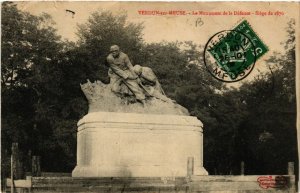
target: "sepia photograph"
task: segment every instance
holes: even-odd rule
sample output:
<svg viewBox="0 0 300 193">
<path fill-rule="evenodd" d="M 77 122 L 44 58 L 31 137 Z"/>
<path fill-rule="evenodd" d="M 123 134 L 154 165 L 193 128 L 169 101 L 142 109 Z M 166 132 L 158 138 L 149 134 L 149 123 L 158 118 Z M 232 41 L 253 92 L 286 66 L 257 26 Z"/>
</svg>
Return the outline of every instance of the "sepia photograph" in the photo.
<svg viewBox="0 0 300 193">
<path fill-rule="evenodd" d="M 187 2 L 87 1 L 5 1 L 1 3 L 1 193 L 87 193 L 91 192 L 108 193 L 171 193 L 293 193 L 299 191 L 299 155 L 300 103 L 300 32 L 300 2 Z"/>
</svg>

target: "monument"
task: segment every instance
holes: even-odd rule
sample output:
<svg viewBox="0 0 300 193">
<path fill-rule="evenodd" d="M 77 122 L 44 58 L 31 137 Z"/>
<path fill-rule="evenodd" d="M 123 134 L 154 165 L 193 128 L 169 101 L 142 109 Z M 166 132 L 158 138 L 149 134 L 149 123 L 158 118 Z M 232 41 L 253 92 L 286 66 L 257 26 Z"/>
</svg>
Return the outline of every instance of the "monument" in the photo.
<svg viewBox="0 0 300 193">
<path fill-rule="evenodd" d="M 192 158 L 194 162 L 194 175 L 209 175 L 203 166 L 203 135 L 202 130 L 203 124 L 196 117 L 190 116 L 186 109 L 167 97 L 161 87 L 157 78 L 151 69 L 137 65 L 133 67 L 126 54 L 121 53 L 118 46 L 111 46 L 111 53 L 107 58 L 108 62 L 110 66 L 109 75 L 111 79 L 110 84 L 104 84 L 99 81 L 92 83 L 90 81 L 80 86 L 89 103 L 89 112 L 78 122 L 77 145 L 77 165 L 72 173 L 72 177 L 178 177 L 187 175 L 187 162 L 188 158 Z"/>
</svg>

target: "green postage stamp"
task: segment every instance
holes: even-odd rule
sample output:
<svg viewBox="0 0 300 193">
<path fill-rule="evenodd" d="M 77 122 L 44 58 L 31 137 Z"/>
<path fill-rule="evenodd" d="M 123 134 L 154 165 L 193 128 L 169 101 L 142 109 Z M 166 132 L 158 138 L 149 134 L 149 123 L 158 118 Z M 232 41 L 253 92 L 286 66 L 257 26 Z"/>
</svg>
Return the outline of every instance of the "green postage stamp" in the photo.
<svg viewBox="0 0 300 193">
<path fill-rule="evenodd" d="M 254 67 L 256 61 L 260 58 L 267 52 L 268 52 L 268 48 L 258 36 L 254 31 L 251 26 L 245 19 L 234 28 L 235 29 L 221 31 L 212 36 L 206 45 L 204 55 L 205 63 L 209 71 L 213 76 L 219 80 L 226 82 L 233 82 L 238 81 L 246 77 L 251 71 Z M 209 56 L 207 55 L 207 51 L 211 55 Z"/>
</svg>

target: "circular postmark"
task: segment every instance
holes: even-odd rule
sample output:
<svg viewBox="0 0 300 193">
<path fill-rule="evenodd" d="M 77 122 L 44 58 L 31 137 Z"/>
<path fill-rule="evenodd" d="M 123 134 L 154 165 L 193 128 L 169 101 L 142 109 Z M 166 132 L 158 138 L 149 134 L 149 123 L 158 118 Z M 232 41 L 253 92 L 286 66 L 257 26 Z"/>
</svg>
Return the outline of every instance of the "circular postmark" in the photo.
<svg viewBox="0 0 300 193">
<path fill-rule="evenodd" d="M 205 46 L 204 53 L 204 63 L 208 71 L 212 76 L 218 80 L 225 82 L 234 82 L 239 81 L 247 77 L 253 69 L 257 58 L 255 46 L 249 37 L 243 33 L 239 31 L 233 30 L 224 30 L 215 34 L 210 38 Z"/>
</svg>

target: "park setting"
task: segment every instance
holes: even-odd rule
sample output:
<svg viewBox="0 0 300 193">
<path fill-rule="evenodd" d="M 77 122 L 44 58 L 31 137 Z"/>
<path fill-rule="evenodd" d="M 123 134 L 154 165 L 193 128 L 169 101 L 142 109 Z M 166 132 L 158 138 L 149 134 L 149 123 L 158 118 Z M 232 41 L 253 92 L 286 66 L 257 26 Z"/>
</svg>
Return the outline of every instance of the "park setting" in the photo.
<svg viewBox="0 0 300 193">
<path fill-rule="evenodd" d="M 190 16 L 184 25 L 194 24 L 192 30 L 205 30 L 193 39 L 180 30 L 170 34 L 157 23 L 157 29 L 153 30 L 152 22 L 159 20 L 158 15 L 153 21 L 151 16 L 135 17 L 130 11 L 148 6 L 163 7 L 159 2 L 155 4 L 119 2 L 115 4 L 93 2 L 86 6 L 85 19 L 78 16 L 78 10 L 84 9 L 82 2 L 58 3 L 56 10 L 62 11 L 60 16 L 47 10 L 52 2 L 38 2 L 35 9 L 25 2 L 2 2 L 1 13 L 1 192 L 8 192 L 158 192 L 203 192 L 207 193 L 224 192 L 241 193 L 258 192 L 297 192 L 298 168 L 296 89 L 296 23 L 299 19 L 286 16 L 280 32 L 279 49 L 271 43 L 277 37 L 267 37 L 250 16 L 241 20 L 234 18 L 226 30 L 216 24 L 210 32 L 205 31 L 213 22 L 204 17 L 200 20 Z M 229 53 L 235 45 L 235 55 L 243 53 L 239 59 L 227 59 L 223 53 Z M 109 6 L 127 8 L 129 12 L 117 11 Z M 169 16 L 173 18 L 162 22 L 183 22 L 174 16 Z M 74 22 L 74 33 L 68 37 L 72 25 L 68 21 Z M 180 7 L 181 4 L 170 3 L 170 7 Z M 46 9 L 37 14 L 39 5 Z M 223 34 L 225 39 L 220 39 L 218 34 Z M 238 29 L 243 25 L 247 27 L 243 30 Z M 283 5 L 274 3 L 275 8 Z M 227 38 L 233 34 L 236 39 Z M 251 35 L 246 35 L 250 29 Z"/>
</svg>

